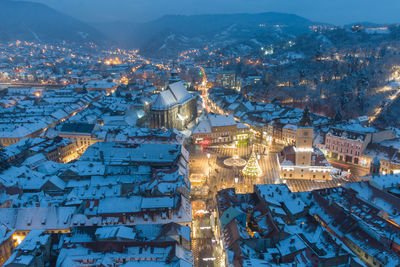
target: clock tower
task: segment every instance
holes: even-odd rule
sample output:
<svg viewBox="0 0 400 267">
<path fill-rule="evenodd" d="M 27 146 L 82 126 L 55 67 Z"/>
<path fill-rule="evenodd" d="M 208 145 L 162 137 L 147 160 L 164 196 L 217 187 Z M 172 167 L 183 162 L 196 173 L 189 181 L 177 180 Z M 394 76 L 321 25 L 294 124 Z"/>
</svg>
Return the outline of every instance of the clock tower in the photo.
<svg viewBox="0 0 400 267">
<path fill-rule="evenodd" d="M 308 107 L 307 106 L 303 113 L 302 119 L 300 121 L 296 133 L 296 144 L 295 148 L 296 156 L 296 166 L 311 166 L 311 158 L 313 150 L 313 129 Z"/>
</svg>

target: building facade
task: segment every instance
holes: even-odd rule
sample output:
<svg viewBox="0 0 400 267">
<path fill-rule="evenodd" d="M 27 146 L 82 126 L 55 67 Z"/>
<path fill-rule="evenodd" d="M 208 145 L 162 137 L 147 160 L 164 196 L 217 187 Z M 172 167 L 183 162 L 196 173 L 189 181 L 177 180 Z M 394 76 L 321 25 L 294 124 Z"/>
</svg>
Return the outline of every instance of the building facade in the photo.
<svg viewBox="0 0 400 267">
<path fill-rule="evenodd" d="M 240 142 L 247 142 L 249 135 L 249 127 L 243 124 L 236 121 L 232 115 L 224 115 L 210 114 L 206 120 L 200 122 L 197 126 L 193 131 L 192 136 L 193 142 L 196 144 L 201 144 L 208 143 L 206 144 L 226 143 L 235 141 Z"/>
<path fill-rule="evenodd" d="M 321 147 L 324 151 L 326 155 L 333 159 L 352 164 L 368 167 L 371 160 L 374 156 L 369 155 L 368 150 L 374 150 L 377 144 L 386 140 L 395 139 L 395 133 L 389 129 L 379 129 L 372 127 L 364 127 L 358 124 L 352 125 L 344 125 L 332 128 L 325 134 L 325 145 Z"/>
<path fill-rule="evenodd" d="M 285 145 L 295 145 L 296 143 L 296 136 L 297 126 L 293 124 L 286 124 L 282 129 L 282 140 Z"/>
<path fill-rule="evenodd" d="M 59 133 L 60 138 L 61 137 L 75 140 L 76 144 L 76 148 L 79 153 L 81 153 L 85 151 L 89 146 L 99 141 L 93 134 L 93 133 L 95 129 L 95 125 L 93 124 L 79 123 L 67 123 L 65 124 L 64 124 Z"/>
<path fill-rule="evenodd" d="M 76 143 L 75 140 L 71 139 L 65 139 L 60 137 L 56 137 L 54 140 L 54 145 L 50 147 L 45 150 L 45 154 L 47 159 L 53 161 L 61 163 L 67 163 L 77 158 L 78 156 L 77 152 L 78 148 Z"/>
<path fill-rule="evenodd" d="M 366 147 L 370 140 L 370 136 L 363 134 L 343 134 L 343 132 L 333 130 L 326 134 L 325 148 L 329 151 L 329 155 L 331 158 L 335 158 L 341 161 L 349 162 L 350 163 L 359 164 L 361 156 Z"/>
</svg>

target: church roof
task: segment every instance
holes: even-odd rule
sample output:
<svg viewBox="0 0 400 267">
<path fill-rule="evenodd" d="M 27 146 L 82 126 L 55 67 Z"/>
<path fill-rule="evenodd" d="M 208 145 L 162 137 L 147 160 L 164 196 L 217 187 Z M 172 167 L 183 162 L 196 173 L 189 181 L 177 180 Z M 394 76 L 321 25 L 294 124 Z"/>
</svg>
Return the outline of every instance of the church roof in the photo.
<svg viewBox="0 0 400 267">
<path fill-rule="evenodd" d="M 169 90 L 167 90 L 160 92 L 160 93 L 156 99 L 152 107 L 152 109 L 161 110 L 167 109 L 176 104 L 176 101 L 173 95 Z"/>
<path fill-rule="evenodd" d="M 175 96 L 177 101 L 181 103 L 182 103 L 190 99 L 191 99 L 191 95 L 181 81 L 169 85 L 170 90 Z"/>
<path fill-rule="evenodd" d="M 165 110 L 170 108 L 175 105 L 184 103 L 192 98 L 192 96 L 187 90 L 181 81 L 177 82 L 176 82 L 169 85 L 166 90 L 162 91 L 157 97 L 152 107 L 152 109 L 157 110 Z"/>
</svg>

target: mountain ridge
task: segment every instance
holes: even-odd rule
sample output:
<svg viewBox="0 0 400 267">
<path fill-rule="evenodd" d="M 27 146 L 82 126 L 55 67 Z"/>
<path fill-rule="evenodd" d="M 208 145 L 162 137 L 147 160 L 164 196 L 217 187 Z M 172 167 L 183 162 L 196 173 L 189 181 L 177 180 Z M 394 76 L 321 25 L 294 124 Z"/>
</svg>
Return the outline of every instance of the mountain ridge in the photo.
<svg viewBox="0 0 400 267">
<path fill-rule="evenodd" d="M 159 52 L 164 53 L 168 50 L 167 54 L 174 55 L 181 49 L 200 47 L 204 45 L 208 42 L 214 42 L 219 43 L 241 41 L 249 40 L 254 38 L 261 42 L 268 40 L 276 40 L 303 33 L 310 31 L 309 27 L 315 23 L 300 16 L 294 14 L 290 14 L 273 12 L 265 12 L 253 14 L 249 13 L 227 14 L 182 15 L 166 15 L 152 21 L 144 23 L 135 23 L 119 21 L 111 23 L 105 23 L 91 24 L 106 36 L 123 46 L 130 47 L 136 47 L 146 54 L 153 55 Z"/>
<path fill-rule="evenodd" d="M 100 42 L 105 37 L 94 28 L 76 19 L 49 7 L 44 4 L 34 2 L 22 1 L 0 0 L 0 40 L 5 42 L 17 40 L 58 41 L 93 41 Z"/>
</svg>

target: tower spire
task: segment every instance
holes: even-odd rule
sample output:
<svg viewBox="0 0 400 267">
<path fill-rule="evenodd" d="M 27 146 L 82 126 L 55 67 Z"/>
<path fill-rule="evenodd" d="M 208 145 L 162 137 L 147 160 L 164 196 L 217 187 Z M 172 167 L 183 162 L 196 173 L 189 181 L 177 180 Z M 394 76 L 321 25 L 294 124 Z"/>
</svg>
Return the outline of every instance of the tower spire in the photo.
<svg viewBox="0 0 400 267">
<path fill-rule="evenodd" d="M 312 120 L 311 120 L 308 106 L 307 105 L 303 112 L 302 118 L 299 123 L 300 126 L 304 127 L 308 127 L 312 126 Z"/>
<path fill-rule="evenodd" d="M 342 121 L 343 118 L 342 117 L 340 110 L 338 109 L 335 116 L 334 120 L 335 122 L 339 122 Z"/>
<path fill-rule="evenodd" d="M 180 81 L 179 74 L 176 68 L 175 61 L 172 66 L 172 71 L 171 69 L 169 83 L 170 84 Z"/>
<path fill-rule="evenodd" d="M 381 164 L 379 159 L 377 158 L 379 157 L 375 157 L 371 162 L 370 167 L 370 175 L 374 176 L 378 176 L 380 172 L 380 168 Z"/>
</svg>

